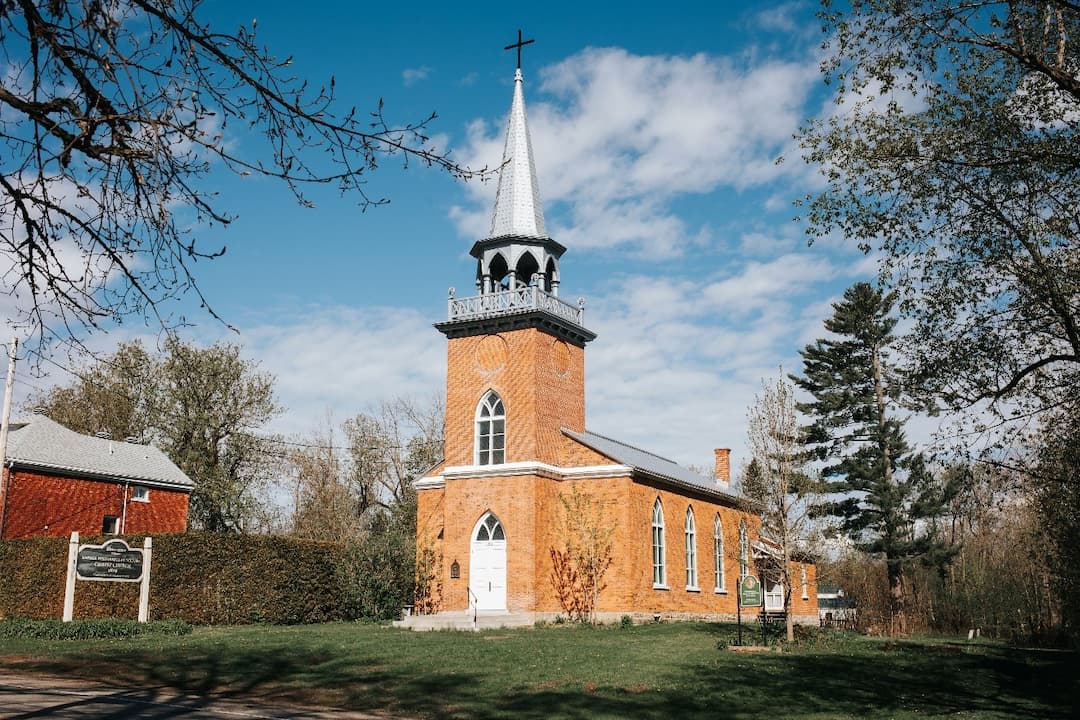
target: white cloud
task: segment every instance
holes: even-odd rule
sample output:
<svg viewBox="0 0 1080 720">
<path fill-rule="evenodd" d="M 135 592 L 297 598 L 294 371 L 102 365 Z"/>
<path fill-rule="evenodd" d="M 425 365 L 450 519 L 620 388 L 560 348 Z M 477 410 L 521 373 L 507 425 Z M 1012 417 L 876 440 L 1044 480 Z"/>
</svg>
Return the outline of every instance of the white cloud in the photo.
<svg viewBox="0 0 1080 720">
<path fill-rule="evenodd" d="M 795 1 L 778 4 L 756 13 L 752 18 L 752 22 L 758 29 L 790 33 L 800 31 L 806 24 L 802 17 L 806 2 Z"/>
<path fill-rule="evenodd" d="M 427 66 L 423 66 L 416 68 L 408 68 L 402 71 L 403 82 L 406 87 L 410 87 L 427 78 L 431 72 L 431 68 Z"/>
<path fill-rule="evenodd" d="M 803 105 L 817 80 L 817 66 L 804 62 L 767 60 L 750 65 L 700 54 L 692 56 L 637 56 L 620 49 L 588 49 L 541 71 L 540 93 L 526 90 L 530 129 L 535 149 L 538 176 L 550 223 L 561 239 L 577 248 L 626 246 L 648 256 L 675 255 L 710 238 L 708 229 L 690 226 L 671 209 L 671 201 L 680 195 L 709 193 L 721 187 L 740 189 L 763 186 L 788 172 L 774 159 L 790 145 L 790 138 L 801 122 Z M 496 166 L 501 158 L 504 127 L 475 120 L 468 128 L 464 156 L 472 166 Z M 495 184 L 468 186 L 475 207 L 453 209 L 451 216 L 464 234 L 475 237 L 492 202 Z"/>
<path fill-rule="evenodd" d="M 380 307 L 356 308 L 334 307 L 314 307 L 301 314 L 283 318 L 284 322 L 260 325 L 244 330 L 242 337 L 246 353 L 261 360 L 263 368 L 276 376 L 278 397 L 288 412 L 274 424 L 274 429 L 286 433 L 310 432 L 324 418 L 328 409 L 339 420 L 376 408 L 380 402 L 401 396 L 424 399 L 445 388 L 445 344 L 431 325 L 431 319 L 414 310 Z"/>
</svg>

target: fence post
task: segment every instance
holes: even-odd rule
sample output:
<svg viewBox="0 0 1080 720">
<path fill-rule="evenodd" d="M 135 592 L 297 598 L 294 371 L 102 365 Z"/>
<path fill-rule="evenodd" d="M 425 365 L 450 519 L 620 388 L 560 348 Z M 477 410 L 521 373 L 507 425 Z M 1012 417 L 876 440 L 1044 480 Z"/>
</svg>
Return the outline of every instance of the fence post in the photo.
<svg viewBox="0 0 1080 720">
<path fill-rule="evenodd" d="M 73 531 L 70 536 L 68 554 L 63 615 L 62 622 L 71 622 L 73 618 L 73 613 L 74 595 L 76 579 L 76 570 L 79 542 L 79 532 Z"/>
<path fill-rule="evenodd" d="M 143 545 L 143 574 L 140 585 L 140 595 L 138 615 L 138 622 L 143 623 L 148 622 L 148 612 L 152 551 L 152 541 L 151 537 L 145 537 Z"/>
</svg>

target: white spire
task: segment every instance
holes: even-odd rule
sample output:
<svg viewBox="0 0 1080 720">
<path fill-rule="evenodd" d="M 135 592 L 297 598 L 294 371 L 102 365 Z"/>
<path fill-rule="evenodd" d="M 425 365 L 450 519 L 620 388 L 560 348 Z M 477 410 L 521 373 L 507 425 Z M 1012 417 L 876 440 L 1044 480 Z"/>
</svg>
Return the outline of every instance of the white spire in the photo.
<svg viewBox="0 0 1080 720">
<path fill-rule="evenodd" d="M 522 86 L 523 79 L 520 68 L 516 71 L 512 106 L 509 118 L 503 157 L 490 233 L 491 238 L 509 235 L 542 238 L 547 236 L 526 117 Z"/>
</svg>

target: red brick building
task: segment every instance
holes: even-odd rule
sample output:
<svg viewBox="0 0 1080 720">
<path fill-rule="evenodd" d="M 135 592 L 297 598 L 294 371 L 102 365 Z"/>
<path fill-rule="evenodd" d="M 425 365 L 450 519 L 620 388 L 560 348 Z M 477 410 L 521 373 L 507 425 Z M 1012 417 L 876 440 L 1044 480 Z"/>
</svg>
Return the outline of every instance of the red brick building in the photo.
<svg viewBox="0 0 1080 720">
<path fill-rule="evenodd" d="M 135 533 L 170 533 L 186 531 L 189 499 L 193 482 L 156 447 L 76 433 L 42 415 L 36 414 L 25 421 L 11 423 L 3 472 L 4 491 L 0 515 L 0 539 L 12 539 L 39 536 L 67 535 L 74 531 L 89 535 Z"/>
<path fill-rule="evenodd" d="M 705 478 L 664 458 L 585 429 L 585 347 L 597 336 L 584 326 L 584 302 L 568 303 L 560 298 L 562 246 L 546 234 L 518 70 L 491 230 L 470 252 L 477 259 L 476 295 L 459 299 L 451 289 L 448 319 L 435 326 L 448 337 L 445 460 L 418 482 L 418 557 L 426 610 L 436 616 L 406 621 L 414 627 L 453 625 L 457 617 L 489 612 L 501 624 L 523 624 L 565 613 L 557 585 L 552 551 L 565 546 L 567 528 L 589 519 L 569 517 L 566 499 L 575 492 L 588 497 L 611 537 L 614 551 L 596 607 L 602 617 L 735 619 L 737 578 L 750 572 L 766 579 L 766 605 L 784 611 L 784 589 L 768 577 L 778 577 L 775 548 L 759 537 L 760 519 L 751 506 L 730 489 L 728 450 L 717 449 L 715 477 Z M 817 623 L 815 566 L 810 561 L 793 563 L 789 612 L 800 622 Z"/>
</svg>

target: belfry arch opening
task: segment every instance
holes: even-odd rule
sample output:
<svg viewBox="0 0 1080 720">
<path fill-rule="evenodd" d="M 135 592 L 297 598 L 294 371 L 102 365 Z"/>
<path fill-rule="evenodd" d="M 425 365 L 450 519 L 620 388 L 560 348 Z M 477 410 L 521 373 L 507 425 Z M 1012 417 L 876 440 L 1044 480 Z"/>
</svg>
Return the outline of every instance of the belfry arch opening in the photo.
<svg viewBox="0 0 1080 720">
<path fill-rule="evenodd" d="M 538 280 L 540 267 L 534 255 L 530 252 L 525 252 L 519 259 L 516 266 L 515 273 L 521 284 L 534 285 Z"/>
<path fill-rule="evenodd" d="M 497 253 L 492 259 L 488 267 L 491 285 L 494 291 L 505 290 L 510 288 L 509 268 L 507 262 L 501 253 Z"/>
</svg>

